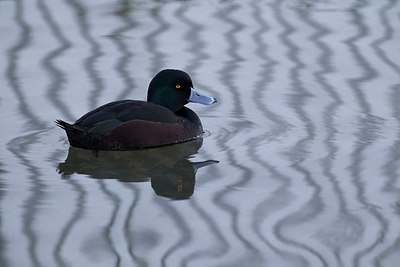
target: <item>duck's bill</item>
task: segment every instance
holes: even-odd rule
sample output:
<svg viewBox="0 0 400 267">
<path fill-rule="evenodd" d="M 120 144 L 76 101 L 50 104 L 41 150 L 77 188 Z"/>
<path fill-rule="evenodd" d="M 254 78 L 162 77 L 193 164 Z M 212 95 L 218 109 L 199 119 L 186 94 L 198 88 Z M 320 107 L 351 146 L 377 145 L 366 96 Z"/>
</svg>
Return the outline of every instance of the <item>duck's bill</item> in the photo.
<svg viewBox="0 0 400 267">
<path fill-rule="evenodd" d="M 215 98 L 204 95 L 201 94 L 196 91 L 195 91 L 192 87 L 190 96 L 188 100 L 189 100 L 189 102 L 201 103 L 202 104 L 209 105 L 214 103 L 218 101 Z"/>
</svg>

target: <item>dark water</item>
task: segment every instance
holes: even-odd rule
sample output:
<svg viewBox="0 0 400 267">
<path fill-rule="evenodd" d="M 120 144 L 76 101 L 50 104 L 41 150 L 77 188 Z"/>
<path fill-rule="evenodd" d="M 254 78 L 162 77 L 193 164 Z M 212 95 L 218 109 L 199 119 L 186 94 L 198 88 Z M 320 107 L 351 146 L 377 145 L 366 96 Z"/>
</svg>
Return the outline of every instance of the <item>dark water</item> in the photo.
<svg viewBox="0 0 400 267">
<path fill-rule="evenodd" d="M 397 266 L 400 259 L 400 29 L 400 1 L 251 1 L 86 1 L 66 0 L 40 1 L 4 1 L 0 2 L 0 135 L 0 266 L 297 266 Z M 189 105 L 200 117 L 207 132 L 202 140 L 170 147 L 142 151 L 97 153 L 70 148 L 64 132 L 53 124 L 54 119 L 73 121 L 92 108 L 117 99 L 145 99 L 148 82 L 162 68 L 181 68 L 191 75 L 197 90 L 220 99 L 214 106 Z"/>
</svg>

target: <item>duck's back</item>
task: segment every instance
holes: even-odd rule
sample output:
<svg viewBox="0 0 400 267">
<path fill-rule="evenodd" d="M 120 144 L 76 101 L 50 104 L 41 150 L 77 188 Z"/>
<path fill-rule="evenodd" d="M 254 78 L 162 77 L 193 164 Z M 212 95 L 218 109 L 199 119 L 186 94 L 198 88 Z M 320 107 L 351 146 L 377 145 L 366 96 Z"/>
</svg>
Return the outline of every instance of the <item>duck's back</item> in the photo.
<svg viewBox="0 0 400 267">
<path fill-rule="evenodd" d="M 150 121 L 172 123 L 177 121 L 177 118 L 173 112 L 168 109 L 164 107 L 150 102 L 134 100 L 121 100 L 119 101 L 114 101 L 99 107 L 87 113 L 77 120 L 74 124 L 83 127 L 90 127 L 102 122 L 109 120 L 117 120 L 122 123 L 127 121 L 136 119 Z"/>
</svg>

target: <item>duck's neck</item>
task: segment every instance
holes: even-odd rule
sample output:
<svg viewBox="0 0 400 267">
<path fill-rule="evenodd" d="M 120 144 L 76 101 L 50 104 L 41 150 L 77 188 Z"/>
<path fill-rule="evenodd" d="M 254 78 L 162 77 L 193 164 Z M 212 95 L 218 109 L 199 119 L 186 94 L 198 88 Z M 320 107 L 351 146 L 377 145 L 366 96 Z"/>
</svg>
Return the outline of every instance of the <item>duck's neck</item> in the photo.
<svg viewBox="0 0 400 267">
<path fill-rule="evenodd" d="M 182 107 L 182 108 L 178 110 L 175 114 L 181 117 L 188 119 L 194 125 L 199 125 L 201 128 L 201 122 L 198 116 L 195 112 L 190 109 L 186 107 Z"/>
</svg>

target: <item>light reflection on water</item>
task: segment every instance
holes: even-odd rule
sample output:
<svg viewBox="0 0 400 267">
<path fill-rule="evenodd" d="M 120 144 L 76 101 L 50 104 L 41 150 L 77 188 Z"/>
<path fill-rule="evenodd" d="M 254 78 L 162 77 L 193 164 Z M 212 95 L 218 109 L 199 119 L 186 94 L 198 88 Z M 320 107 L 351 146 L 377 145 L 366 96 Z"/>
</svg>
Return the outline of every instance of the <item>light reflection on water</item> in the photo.
<svg viewBox="0 0 400 267">
<path fill-rule="evenodd" d="M 111 4 L 105 1 L 16 1 L 0 1 L 0 72 L 4 74 L 0 82 L 0 112 L 2 120 L 0 150 L 0 266 L 332 266 L 396 266 L 400 256 L 399 189 L 400 131 L 399 56 L 397 52 L 399 2 L 394 0 L 370 3 L 362 1 L 267 1 L 257 0 L 235 1 L 122 1 Z M 189 105 L 200 117 L 207 132 L 204 139 L 175 146 L 132 152 L 95 152 L 69 148 L 65 134 L 52 123 L 56 118 L 73 121 L 88 110 L 107 102 L 124 98 L 145 99 L 148 83 L 158 70 L 169 67 L 183 69 L 192 75 L 196 89 L 219 99 L 218 104 L 207 107 Z"/>
</svg>

